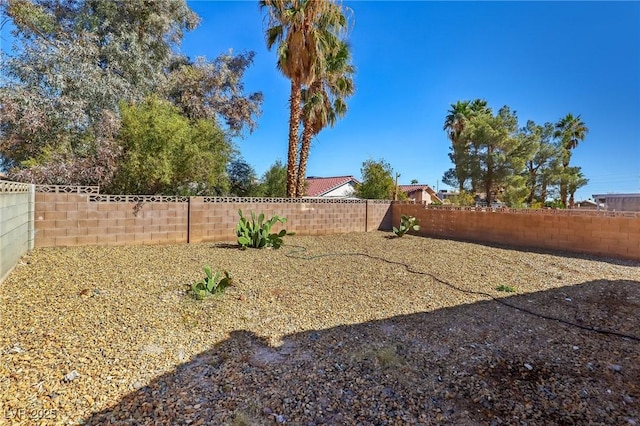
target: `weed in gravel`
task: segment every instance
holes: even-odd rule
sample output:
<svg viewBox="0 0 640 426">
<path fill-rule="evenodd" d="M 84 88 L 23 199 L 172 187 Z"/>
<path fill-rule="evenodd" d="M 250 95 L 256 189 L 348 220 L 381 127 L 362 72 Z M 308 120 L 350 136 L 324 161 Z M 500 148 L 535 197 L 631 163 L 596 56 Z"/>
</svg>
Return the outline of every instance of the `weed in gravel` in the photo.
<svg viewBox="0 0 640 426">
<path fill-rule="evenodd" d="M 500 285 L 496 287 L 496 291 L 507 292 L 511 293 L 516 291 L 514 287 L 506 285 Z"/>
</svg>

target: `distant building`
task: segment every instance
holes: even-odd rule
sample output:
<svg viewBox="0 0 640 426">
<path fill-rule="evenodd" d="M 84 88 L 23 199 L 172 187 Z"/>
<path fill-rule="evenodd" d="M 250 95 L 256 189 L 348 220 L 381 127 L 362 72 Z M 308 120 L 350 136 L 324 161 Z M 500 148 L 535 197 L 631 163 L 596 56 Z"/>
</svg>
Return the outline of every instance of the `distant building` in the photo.
<svg viewBox="0 0 640 426">
<path fill-rule="evenodd" d="M 311 176 L 306 179 L 307 186 L 306 193 L 306 197 L 321 197 L 344 198 L 353 198 L 356 187 L 360 182 L 352 176 L 320 177 Z"/>
<path fill-rule="evenodd" d="M 429 204 L 436 202 L 442 203 L 442 200 L 438 196 L 436 192 L 428 185 L 424 184 L 412 184 L 408 185 L 399 185 L 399 190 L 403 192 L 408 196 L 410 200 L 417 202 L 425 202 Z"/>
<path fill-rule="evenodd" d="M 640 211 L 640 193 L 616 194 L 613 193 L 609 194 L 593 194 L 592 197 L 599 206 L 599 209 L 603 209 L 609 211 Z"/>
<path fill-rule="evenodd" d="M 598 209 L 598 204 L 595 202 L 591 200 L 582 200 L 584 201 L 579 201 L 574 204 L 574 209 L 589 210 L 594 210 Z"/>
<path fill-rule="evenodd" d="M 456 191 L 440 190 L 437 193 L 437 197 L 444 202 L 442 203 L 449 202 L 451 198 L 456 197 L 459 193 Z"/>
</svg>

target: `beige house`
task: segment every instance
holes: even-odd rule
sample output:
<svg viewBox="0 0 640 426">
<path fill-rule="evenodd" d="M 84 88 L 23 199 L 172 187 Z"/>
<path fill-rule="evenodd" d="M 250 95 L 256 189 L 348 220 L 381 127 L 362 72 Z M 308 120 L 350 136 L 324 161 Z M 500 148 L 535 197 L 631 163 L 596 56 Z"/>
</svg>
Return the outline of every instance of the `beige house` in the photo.
<svg viewBox="0 0 640 426">
<path fill-rule="evenodd" d="M 438 196 L 436 192 L 428 185 L 424 184 L 411 184 L 409 185 L 399 185 L 399 190 L 407 194 L 408 198 L 413 201 L 418 202 L 425 202 L 426 204 L 430 204 L 436 202 L 442 203 L 442 200 Z"/>
</svg>

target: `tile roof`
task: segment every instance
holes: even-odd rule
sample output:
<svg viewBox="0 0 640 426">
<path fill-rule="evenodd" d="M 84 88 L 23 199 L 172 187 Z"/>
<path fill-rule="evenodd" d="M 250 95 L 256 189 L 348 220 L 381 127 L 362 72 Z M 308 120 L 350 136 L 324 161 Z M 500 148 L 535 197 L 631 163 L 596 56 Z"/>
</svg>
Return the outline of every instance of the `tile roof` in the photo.
<svg viewBox="0 0 640 426">
<path fill-rule="evenodd" d="M 425 190 L 429 192 L 433 192 L 433 191 L 429 185 L 423 184 L 411 184 L 409 185 L 398 185 L 398 186 L 400 190 L 409 194 L 413 192 L 421 190 Z"/>
<path fill-rule="evenodd" d="M 343 185 L 352 181 L 356 183 L 360 182 L 352 176 L 323 177 L 312 177 L 314 176 L 306 178 L 307 186 L 306 196 L 315 197 L 321 196 Z"/>
</svg>

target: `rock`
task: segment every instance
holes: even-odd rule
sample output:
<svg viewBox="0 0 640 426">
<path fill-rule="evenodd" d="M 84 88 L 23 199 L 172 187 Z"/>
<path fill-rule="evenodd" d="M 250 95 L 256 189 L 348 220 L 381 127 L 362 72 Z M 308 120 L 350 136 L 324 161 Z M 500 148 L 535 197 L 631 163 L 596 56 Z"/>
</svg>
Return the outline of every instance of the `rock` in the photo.
<svg viewBox="0 0 640 426">
<path fill-rule="evenodd" d="M 16 354 L 23 353 L 24 351 L 18 344 L 14 344 L 14 346 L 7 351 L 7 353 L 12 354 Z"/>
<path fill-rule="evenodd" d="M 63 379 L 66 382 L 70 382 L 75 380 L 80 377 L 80 375 L 76 370 L 72 370 L 72 371 L 66 374 Z"/>
<path fill-rule="evenodd" d="M 614 364 L 610 366 L 609 365 L 609 369 L 616 373 L 620 373 L 622 371 L 622 367 L 621 366 L 617 364 Z"/>
</svg>

